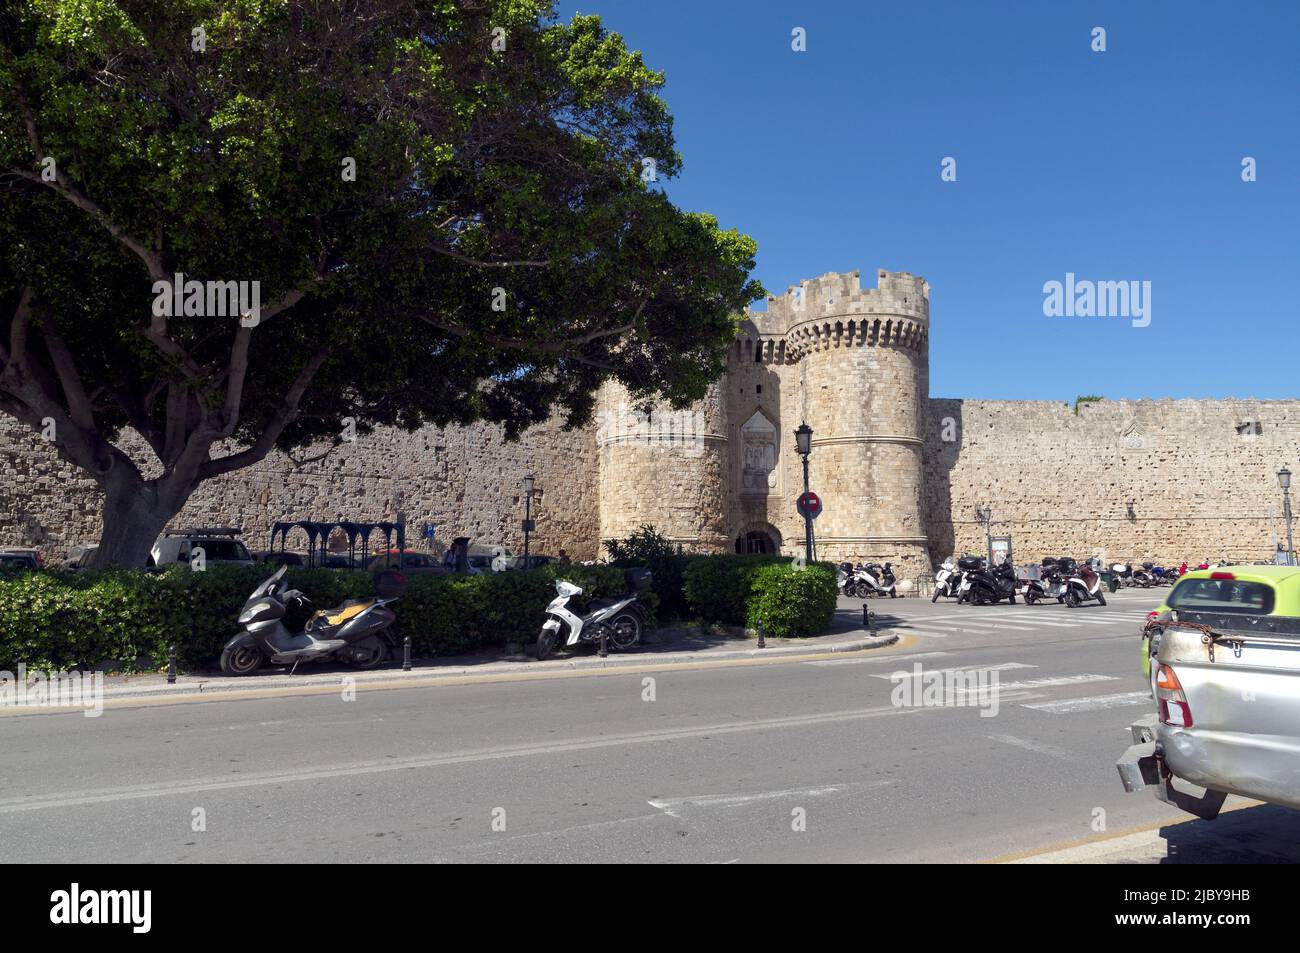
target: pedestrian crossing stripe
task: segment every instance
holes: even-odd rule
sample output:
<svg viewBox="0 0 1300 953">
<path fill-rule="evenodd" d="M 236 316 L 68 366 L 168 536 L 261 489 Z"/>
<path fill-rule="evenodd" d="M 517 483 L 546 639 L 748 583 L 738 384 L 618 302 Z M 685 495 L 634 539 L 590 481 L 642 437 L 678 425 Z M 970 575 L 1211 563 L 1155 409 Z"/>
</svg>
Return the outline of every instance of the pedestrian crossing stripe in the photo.
<svg viewBox="0 0 1300 953">
<path fill-rule="evenodd" d="M 1002 671 L 1037 668 L 1037 666 L 1023 663 L 1010 662 L 981 666 L 955 666 L 943 668 L 930 668 L 919 671 L 913 670 L 900 670 L 888 673 L 872 673 L 871 677 L 886 680 L 895 680 L 898 676 L 910 678 L 919 677 L 924 677 L 955 672 L 970 673 Z"/>
<path fill-rule="evenodd" d="M 1150 693 L 1146 691 L 1140 691 L 1060 700 L 1048 702 L 1026 703 L 1021 706 L 1053 714 L 1066 714 L 1107 709 L 1135 705 L 1144 703 L 1154 706 Z"/>
</svg>

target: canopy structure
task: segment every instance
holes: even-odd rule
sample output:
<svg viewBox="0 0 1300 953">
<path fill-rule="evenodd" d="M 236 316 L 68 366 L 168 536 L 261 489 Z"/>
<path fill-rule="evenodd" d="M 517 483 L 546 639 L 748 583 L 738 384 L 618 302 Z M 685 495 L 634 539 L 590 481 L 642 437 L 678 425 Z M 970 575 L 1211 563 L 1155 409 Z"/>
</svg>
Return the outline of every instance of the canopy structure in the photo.
<svg viewBox="0 0 1300 953">
<path fill-rule="evenodd" d="M 395 535 L 397 553 L 395 561 L 398 570 L 403 567 L 405 548 L 405 524 L 390 522 L 315 521 L 311 520 L 277 521 L 272 525 L 270 548 L 275 551 L 277 534 L 279 536 L 281 553 L 285 550 L 288 533 L 297 528 L 303 529 L 308 535 L 308 568 L 324 565 L 328 541 L 335 529 L 341 529 L 348 537 L 349 568 L 358 568 L 357 561 L 358 552 L 365 554 L 369 549 L 369 538 L 376 530 L 384 533 L 386 566 L 392 560 L 393 540 Z"/>
</svg>

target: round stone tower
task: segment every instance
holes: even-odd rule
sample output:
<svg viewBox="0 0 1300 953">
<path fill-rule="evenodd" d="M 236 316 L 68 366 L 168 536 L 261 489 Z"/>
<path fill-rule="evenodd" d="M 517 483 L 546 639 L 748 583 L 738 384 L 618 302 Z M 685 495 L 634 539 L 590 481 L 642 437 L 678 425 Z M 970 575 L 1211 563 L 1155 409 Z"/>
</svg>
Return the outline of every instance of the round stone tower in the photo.
<svg viewBox="0 0 1300 953">
<path fill-rule="evenodd" d="M 660 402 L 647 407 L 637 404 L 620 384 L 609 382 L 600 388 L 596 410 L 596 438 L 599 458 L 600 540 L 623 539 L 647 523 L 688 551 L 715 552 L 724 549 L 728 543 L 725 506 L 727 492 L 728 430 L 720 383 L 712 387 L 705 399 L 686 410 L 677 411 Z"/>
<path fill-rule="evenodd" d="M 769 302 L 768 326 L 776 319 L 785 324 L 786 360 L 797 375 L 799 419 L 784 420 L 786 430 L 806 420 L 814 432 L 810 462 L 811 487 L 823 500 L 823 512 L 813 525 L 820 560 L 892 561 L 900 581 L 931 571 L 923 513 L 924 478 L 922 424 L 928 392 L 928 283 L 910 273 L 877 271 L 878 288 L 861 290 L 858 272 L 823 275 Z"/>
</svg>

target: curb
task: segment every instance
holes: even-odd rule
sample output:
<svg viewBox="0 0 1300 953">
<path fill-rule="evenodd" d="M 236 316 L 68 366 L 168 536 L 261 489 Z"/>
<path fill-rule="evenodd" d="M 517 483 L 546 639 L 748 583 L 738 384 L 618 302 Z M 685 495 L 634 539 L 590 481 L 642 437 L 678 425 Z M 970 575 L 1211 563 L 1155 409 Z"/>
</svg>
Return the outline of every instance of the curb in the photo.
<svg viewBox="0 0 1300 953">
<path fill-rule="evenodd" d="M 370 685 L 396 686 L 403 682 L 475 677 L 485 682 L 581 670 L 603 670 L 633 667 L 654 668 L 713 662 L 743 661 L 786 656 L 828 655 L 855 652 L 894 644 L 899 638 L 897 632 L 842 642 L 805 646 L 783 646 L 712 652 L 668 652 L 631 655 L 591 656 L 540 662 L 519 657 L 476 665 L 456 664 L 445 666 L 414 667 L 409 673 L 398 668 L 368 673 L 336 673 L 302 676 L 279 675 L 245 678 L 215 676 L 167 685 L 105 687 L 103 699 L 162 698 L 171 696 L 214 695 L 264 690 L 339 687 L 350 677 L 358 689 Z"/>
</svg>

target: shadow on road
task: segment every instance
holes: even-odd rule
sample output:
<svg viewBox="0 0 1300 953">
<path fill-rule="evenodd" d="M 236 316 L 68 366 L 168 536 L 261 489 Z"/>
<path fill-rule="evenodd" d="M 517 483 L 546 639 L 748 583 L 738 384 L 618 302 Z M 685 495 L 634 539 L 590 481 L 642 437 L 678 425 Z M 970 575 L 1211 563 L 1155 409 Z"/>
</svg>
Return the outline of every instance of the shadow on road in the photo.
<svg viewBox="0 0 1300 953">
<path fill-rule="evenodd" d="M 1160 836 L 1165 843 L 1166 855 L 1158 861 L 1163 864 L 1242 863 L 1300 863 L 1300 812 L 1275 805 L 1257 805 L 1222 814 L 1213 821 L 1197 820 L 1169 825 L 1160 830 Z"/>
</svg>

